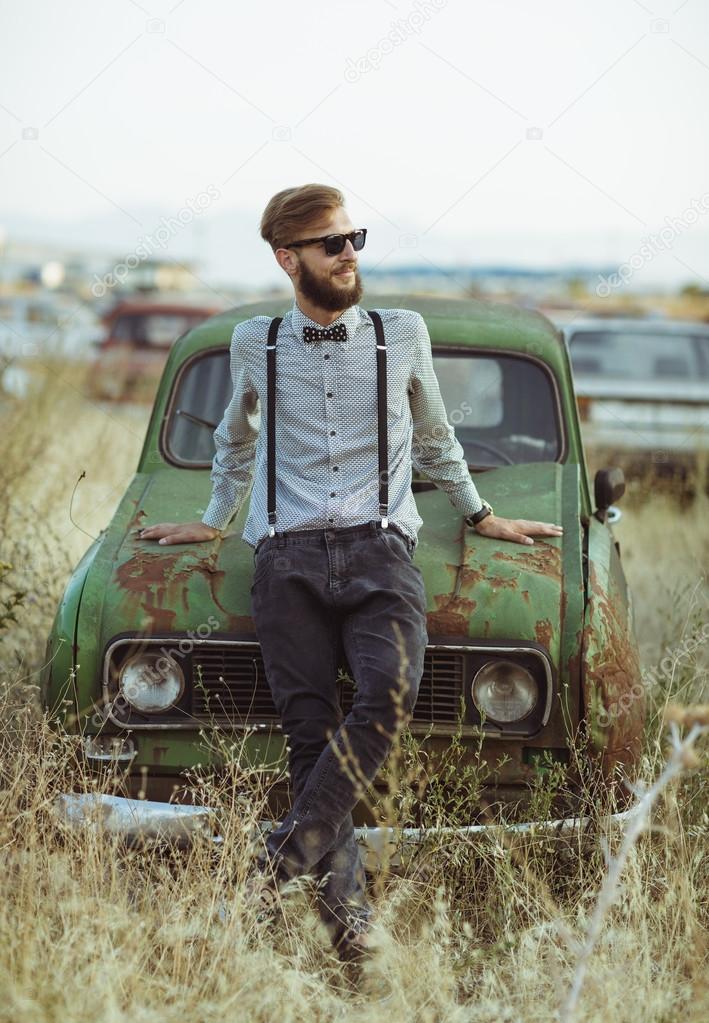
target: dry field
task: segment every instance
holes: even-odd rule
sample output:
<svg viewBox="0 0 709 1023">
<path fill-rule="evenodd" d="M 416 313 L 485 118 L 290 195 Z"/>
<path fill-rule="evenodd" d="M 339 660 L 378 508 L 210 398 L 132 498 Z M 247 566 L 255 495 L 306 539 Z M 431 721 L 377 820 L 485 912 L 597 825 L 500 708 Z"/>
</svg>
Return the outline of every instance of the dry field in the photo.
<svg viewBox="0 0 709 1023">
<path fill-rule="evenodd" d="M 51 802 L 76 768 L 71 741 L 55 743 L 37 708 L 35 683 L 47 632 L 67 575 L 90 540 L 107 522 L 136 464 L 148 413 L 98 408 L 83 400 L 78 370 L 47 366 L 43 386 L 25 402 L 0 408 L 0 482 L 3 491 L 0 584 L 0 704 L 0 1022 L 96 1021 L 273 1021 L 387 1018 L 391 1021 L 548 1021 L 556 1018 L 569 990 L 606 868 L 602 842 L 580 847 L 555 841 L 456 843 L 431 855 L 426 868 L 380 877 L 375 891 L 384 948 L 377 968 L 393 992 L 385 1005 L 356 1000 L 301 894 L 284 900 L 284 920 L 274 930 L 256 922 L 239 889 L 248 865 L 248 824 L 260 813 L 258 791 L 229 816 L 224 846 L 217 853 L 203 845 L 169 858 L 146 851 L 126 852 L 106 841 L 66 834 L 50 815 Z M 581 1021 L 705 1021 L 709 1016 L 707 973 L 707 861 L 706 744 L 698 743 L 698 759 L 665 788 L 653 809 L 652 826 L 629 851 L 614 905 L 606 911 L 573 1019 Z M 647 783 L 660 776 L 668 742 L 660 720 L 667 703 L 708 704 L 706 643 L 684 652 L 708 620 L 705 566 L 709 564 L 709 510 L 703 497 L 684 510 L 648 491 L 628 507 L 617 529 L 634 597 L 643 664 L 653 678 L 643 775 Z M 228 809 L 233 794 L 228 783 L 205 780 L 204 798 Z"/>
</svg>

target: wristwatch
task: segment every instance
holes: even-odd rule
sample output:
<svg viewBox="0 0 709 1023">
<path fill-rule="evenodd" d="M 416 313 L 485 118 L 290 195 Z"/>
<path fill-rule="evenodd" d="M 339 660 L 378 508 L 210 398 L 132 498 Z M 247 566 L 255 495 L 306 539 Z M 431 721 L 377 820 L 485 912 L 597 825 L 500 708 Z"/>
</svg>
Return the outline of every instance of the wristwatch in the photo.
<svg viewBox="0 0 709 1023">
<path fill-rule="evenodd" d="M 482 502 L 483 506 L 481 510 L 471 515 L 464 516 L 464 520 L 469 527 L 474 527 L 485 518 L 491 514 L 494 514 L 493 508 L 487 501 L 483 500 Z"/>
</svg>

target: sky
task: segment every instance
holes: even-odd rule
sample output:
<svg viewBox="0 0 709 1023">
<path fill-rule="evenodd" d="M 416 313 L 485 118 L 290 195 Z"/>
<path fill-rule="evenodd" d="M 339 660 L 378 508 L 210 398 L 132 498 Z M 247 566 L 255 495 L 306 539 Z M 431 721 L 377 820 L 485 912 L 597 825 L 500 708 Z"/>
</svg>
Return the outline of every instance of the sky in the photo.
<svg viewBox="0 0 709 1023">
<path fill-rule="evenodd" d="M 439 267 L 507 263 L 537 267 L 573 264 L 632 266 L 637 284 L 709 283 L 709 134 L 705 120 L 709 87 L 709 6 L 705 0 L 550 0 L 533 4 L 520 0 L 276 0 L 265 3 L 183 0 L 73 0 L 56 5 L 46 0 L 0 1 L 0 235 L 104 251 L 110 261 L 147 249 L 174 259 L 196 259 L 208 280 L 253 286 L 288 283 L 257 231 L 261 213 L 272 194 L 286 187 L 316 180 L 342 188 L 353 224 L 369 228 L 361 268 L 419 262 Z"/>
</svg>

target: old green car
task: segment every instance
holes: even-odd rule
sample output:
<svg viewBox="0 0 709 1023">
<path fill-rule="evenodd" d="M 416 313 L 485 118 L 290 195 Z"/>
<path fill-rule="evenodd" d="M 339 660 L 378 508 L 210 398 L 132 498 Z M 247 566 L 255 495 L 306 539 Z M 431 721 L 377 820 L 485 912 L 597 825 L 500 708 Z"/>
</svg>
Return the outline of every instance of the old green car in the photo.
<svg viewBox="0 0 709 1023">
<path fill-rule="evenodd" d="M 498 806 L 522 802 L 542 764 L 569 764 L 571 745 L 585 734 L 585 754 L 607 777 L 632 772 L 639 755 L 645 704 L 628 589 L 610 522 L 625 485 L 620 469 L 601 469 L 591 487 L 587 474 L 569 359 L 563 336 L 546 318 L 530 310 L 466 299 L 379 295 L 361 301 L 362 308 L 408 308 L 422 313 L 431 337 L 435 366 L 446 408 L 480 493 L 500 515 L 561 523 L 564 536 L 526 546 L 485 538 L 467 527 L 445 493 L 416 472 L 411 483 L 422 523 L 414 559 L 423 572 L 428 598 L 428 642 L 423 678 L 409 734 L 436 753 L 459 741 L 462 755 L 488 764 L 485 798 Z M 159 547 L 138 537 L 139 528 L 159 521 L 199 521 L 210 498 L 213 433 L 231 397 L 230 343 L 235 324 L 256 314 L 283 315 L 292 299 L 250 305 L 215 315 L 186 332 L 170 349 L 137 470 L 109 525 L 86 552 L 69 580 L 49 638 L 42 687 L 44 704 L 82 737 L 83 756 L 89 764 L 123 764 L 128 795 L 144 794 L 154 801 L 186 800 L 184 772 L 198 764 L 218 767 L 225 745 L 204 740 L 214 733 L 225 737 L 252 768 L 284 762 L 285 740 L 273 705 L 251 617 L 252 548 L 241 540 L 248 499 L 221 538 L 205 543 Z M 339 677 L 343 709 L 351 702 L 354 681 L 345 662 Z M 360 805 L 359 824 L 368 822 Z M 278 791 L 287 800 L 287 782 Z"/>
</svg>

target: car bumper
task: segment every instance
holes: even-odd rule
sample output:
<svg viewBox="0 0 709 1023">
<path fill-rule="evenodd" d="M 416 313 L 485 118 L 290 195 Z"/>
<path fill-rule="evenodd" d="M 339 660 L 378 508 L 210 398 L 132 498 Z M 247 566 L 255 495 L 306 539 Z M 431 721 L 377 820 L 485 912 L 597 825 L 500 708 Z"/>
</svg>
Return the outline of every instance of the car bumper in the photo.
<svg viewBox="0 0 709 1023">
<path fill-rule="evenodd" d="M 166 843 L 186 846 L 197 840 L 205 840 L 220 845 L 222 838 L 218 831 L 218 817 L 215 810 L 206 806 L 193 806 L 91 793 L 81 794 L 61 794 L 52 805 L 58 820 L 75 830 L 87 829 L 110 836 L 117 836 L 131 843 Z M 514 835 L 533 836 L 555 836 L 578 839 L 600 824 L 611 828 L 623 825 L 631 810 L 626 810 L 598 819 L 586 816 L 547 821 L 522 822 L 506 824 L 479 824 L 457 827 L 422 828 L 366 827 L 355 828 L 355 835 L 362 849 L 367 867 L 372 870 L 385 864 L 395 866 L 426 844 L 443 845 L 454 839 L 495 839 L 501 842 Z M 261 821 L 260 827 L 263 834 L 273 826 L 271 821 Z"/>
</svg>

